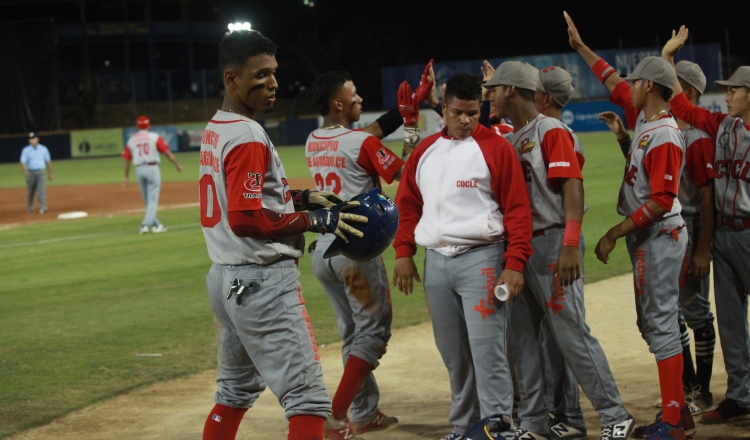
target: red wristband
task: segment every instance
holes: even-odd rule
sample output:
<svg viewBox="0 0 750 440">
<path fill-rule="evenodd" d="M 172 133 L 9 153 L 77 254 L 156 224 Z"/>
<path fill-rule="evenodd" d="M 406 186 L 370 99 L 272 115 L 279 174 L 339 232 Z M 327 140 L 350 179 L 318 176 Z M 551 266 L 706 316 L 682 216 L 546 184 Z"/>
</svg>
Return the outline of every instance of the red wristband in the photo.
<svg viewBox="0 0 750 440">
<path fill-rule="evenodd" d="M 654 212 L 649 208 L 647 204 L 644 204 L 630 216 L 632 220 L 638 229 L 643 229 L 649 226 L 658 219 Z"/>
<path fill-rule="evenodd" d="M 573 246 L 578 247 L 580 239 L 581 225 L 581 221 L 570 220 L 566 220 L 564 237 L 563 240 L 563 246 Z"/>
<path fill-rule="evenodd" d="M 600 58 L 591 68 L 593 72 L 600 81 L 604 83 L 609 76 L 616 72 L 614 68 L 610 65 L 603 59 Z"/>
</svg>

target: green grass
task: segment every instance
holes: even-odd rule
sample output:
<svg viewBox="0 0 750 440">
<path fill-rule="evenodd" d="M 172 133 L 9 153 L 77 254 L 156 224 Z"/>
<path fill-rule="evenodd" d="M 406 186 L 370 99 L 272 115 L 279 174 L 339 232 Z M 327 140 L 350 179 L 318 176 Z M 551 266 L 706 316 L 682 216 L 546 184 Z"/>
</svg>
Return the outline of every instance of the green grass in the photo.
<svg viewBox="0 0 750 440">
<path fill-rule="evenodd" d="M 135 231 L 141 215 L 106 218 L 92 218 L 30 225 L 0 232 L 0 341 L 0 376 L 3 380 L 0 395 L 0 438 L 48 422 L 67 413 L 121 393 L 159 381 L 182 377 L 215 367 L 215 344 L 212 317 L 208 306 L 204 276 L 210 266 L 196 208 L 162 211 L 158 216 L 171 230 L 166 234 L 138 236 Z M 593 249 L 600 236 L 622 218 L 614 212 L 624 160 L 610 134 L 581 134 L 586 153 L 585 184 L 589 212 L 585 215 L 584 230 L 589 247 L 585 262 L 587 283 L 631 270 L 623 241 L 619 242 L 607 266 L 595 260 Z M 85 184 L 120 183 L 122 174 L 121 158 L 55 161 L 56 184 Z M 338 341 L 335 317 L 329 302 L 311 271 L 309 255 L 300 260 L 301 283 L 318 343 Z M 429 320 L 421 284 L 409 298 L 393 290 L 394 328 L 400 328 Z M 278 148 L 289 178 L 309 177 L 301 147 Z M 165 180 L 191 180 L 197 178 L 197 153 L 183 153 L 176 155 L 187 171 L 179 176 L 168 163 L 163 166 Z M 0 165 L 0 187 L 23 186 L 17 164 Z M 383 256 L 390 276 L 395 253 L 389 248 Z M 588 301 L 595 301 L 600 292 L 587 290 Z M 161 353 L 162 357 L 137 357 L 135 353 Z M 421 271 L 424 251 L 417 252 L 417 264 Z M 393 197 L 396 187 L 385 188 Z M 400 152 L 398 144 L 390 147 Z M 315 237 L 308 233 L 308 242 Z"/>
</svg>

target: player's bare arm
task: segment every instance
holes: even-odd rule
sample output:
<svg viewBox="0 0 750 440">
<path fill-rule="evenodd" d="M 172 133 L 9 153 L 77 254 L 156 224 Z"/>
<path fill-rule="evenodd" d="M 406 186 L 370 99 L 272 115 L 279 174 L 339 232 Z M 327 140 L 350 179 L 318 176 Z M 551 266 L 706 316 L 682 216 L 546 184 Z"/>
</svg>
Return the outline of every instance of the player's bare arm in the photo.
<svg viewBox="0 0 750 440">
<path fill-rule="evenodd" d="M 28 177 L 29 172 L 28 171 L 25 164 L 23 163 L 20 164 L 24 177 Z"/>
<path fill-rule="evenodd" d="M 47 176 L 49 181 L 52 181 L 53 179 L 53 174 L 52 169 L 51 162 L 47 162 L 46 165 L 48 171 Z"/>
<path fill-rule="evenodd" d="M 483 82 L 489 81 L 495 73 L 495 69 L 487 60 L 483 60 L 483 64 L 480 68 L 482 72 Z M 487 88 L 483 87 L 482 90 L 482 96 L 481 101 L 487 101 L 491 100 L 492 90 L 491 88 Z"/>
<path fill-rule="evenodd" d="M 564 11 L 564 17 L 568 25 L 569 45 L 581 55 L 590 68 L 594 69 L 595 65 L 602 59 L 586 45 L 583 42 L 578 30 L 569 14 Z M 604 83 L 610 92 L 623 80 L 616 74 L 609 74 Z"/>
<path fill-rule="evenodd" d="M 422 282 L 415 263 L 413 257 L 403 257 L 395 260 L 394 265 L 393 286 L 397 287 L 399 291 L 407 295 L 411 294 L 413 291 L 413 279 L 420 283 Z"/>
<path fill-rule="evenodd" d="M 714 203 L 714 187 L 713 183 L 709 183 L 698 188 L 701 196 L 700 223 L 700 232 L 690 264 L 688 271 L 696 280 L 706 277 L 710 272 L 710 266 L 711 258 L 710 254 L 711 240 L 713 235 L 715 218 Z"/>
<path fill-rule="evenodd" d="M 618 239 L 636 231 L 638 228 L 630 216 L 610 229 L 599 241 L 595 249 L 595 253 L 600 261 L 606 264 L 609 259 L 609 255 L 615 247 L 616 243 Z M 650 211 L 658 218 L 661 218 L 668 212 L 654 201 L 650 199 L 646 203 Z"/>
<path fill-rule="evenodd" d="M 674 56 L 682 47 L 687 40 L 689 33 L 689 31 L 683 24 L 677 33 L 672 29 L 672 37 L 665 44 L 662 50 L 662 57 L 669 62 L 674 68 Z M 676 96 L 683 92 L 680 82 L 677 79 L 672 89 L 673 90 L 672 97 Z"/>
<path fill-rule="evenodd" d="M 179 164 L 174 155 L 171 151 L 167 150 L 164 154 L 167 156 L 168 160 L 174 164 L 178 172 L 181 173 L 183 172 L 183 167 Z"/>
<path fill-rule="evenodd" d="M 580 226 L 583 218 L 584 204 L 584 192 L 583 183 L 580 179 L 574 178 L 568 178 L 563 181 L 561 185 L 564 193 L 563 204 L 566 222 L 566 231 L 564 240 L 558 258 L 556 270 L 556 275 L 563 286 L 571 285 L 576 280 L 580 278 L 581 270 L 581 261 L 580 252 L 577 244 L 580 233 Z M 569 234 L 574 236 L 568 238 Z"/>
<path fill-rule="evenodd" d="M 129 182 L 130 160 L 126 159 L 124 159 L 124 175 L 123 186 L 124 188 L 128 188 L 129 184 Z"/>
<path fill-rule="evenodd" d="M 626 158 L 629 151 L 631 140 L 630 134 L 626 129 L 622 120 L 617 114 L 611 111 L 606 111 L 598 114 L 598 120 L 604 121 L 615 136 L 623 154 Z"/>
<path fill-rule="evenodd" d="M 497 281 L 497 285 L 505 284 L 508 290 L 508 300 L 515 298 L 523 290 L 524 282 L 523 273 L 510 269 L 505 269 L 500 276 Z"/>
</svg>

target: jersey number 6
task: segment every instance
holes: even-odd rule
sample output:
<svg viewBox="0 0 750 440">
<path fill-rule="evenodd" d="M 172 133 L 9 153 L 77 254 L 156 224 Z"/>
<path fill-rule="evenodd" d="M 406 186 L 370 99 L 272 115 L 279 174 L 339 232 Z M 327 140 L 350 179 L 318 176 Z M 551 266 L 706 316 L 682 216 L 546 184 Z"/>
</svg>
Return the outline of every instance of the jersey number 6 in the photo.
<svg viewBox="0 0 750 440">
<path fill-rule="evenodd" d="M 218 200 L 216 190 L 216 186 L 212 175 L 208 174 L 202 176 L 199 182 L 201 225 L 207 228 L 212 228 L 218 224 L 221 218 L 221 209 Z"/>
<path fill-rule="evenodd" d="M 315 174 L 314 178 L 317 189 L 319 191 L 329 190 L 338 195 L 342 189 L 341 184 L 341 179 L 337 174 L 332 172 L 327 174 L 325 178 L 319 173 Z"/>
</svg>

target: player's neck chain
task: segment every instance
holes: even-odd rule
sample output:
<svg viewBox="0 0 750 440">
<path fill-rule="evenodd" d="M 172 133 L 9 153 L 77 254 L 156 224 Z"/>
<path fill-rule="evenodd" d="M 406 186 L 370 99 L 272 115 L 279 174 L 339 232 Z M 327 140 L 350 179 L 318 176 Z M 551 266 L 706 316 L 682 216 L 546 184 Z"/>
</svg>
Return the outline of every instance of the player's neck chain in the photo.
<svg viewBox="0 0 750 440">
<path fill-rule="evenodd" d="M 330 130 L 340 128 L 346 128 L 342 125 L 340 124 L 336 124 L 334 125 L 325 127 L 321 127 L 321 129 L 328 130 Z"/>
<path fill-rule="evenodd" d="M 658 117 L 667 113 L 667 111 L 668 110 L 664 109 L 654 115 L 650 118 L 649 118 L 648 122 L 651 122 Z"/>
<path fill-rule="evenodd" d="M 527 120 L 526 121 L 523 125 L 523 126 L 527 125 L 535 118 L 539 115 L 539 113 L 535 113 L 532 117 Z"/>
</svg>

